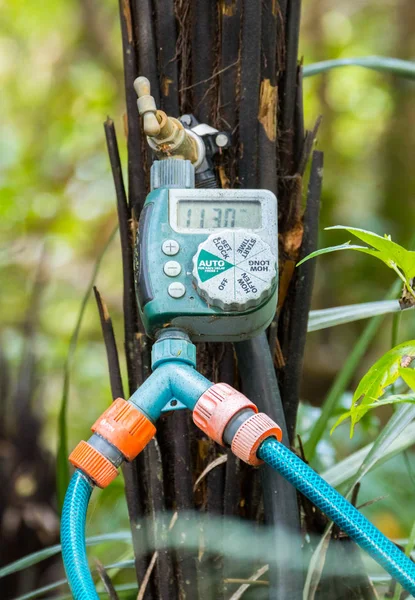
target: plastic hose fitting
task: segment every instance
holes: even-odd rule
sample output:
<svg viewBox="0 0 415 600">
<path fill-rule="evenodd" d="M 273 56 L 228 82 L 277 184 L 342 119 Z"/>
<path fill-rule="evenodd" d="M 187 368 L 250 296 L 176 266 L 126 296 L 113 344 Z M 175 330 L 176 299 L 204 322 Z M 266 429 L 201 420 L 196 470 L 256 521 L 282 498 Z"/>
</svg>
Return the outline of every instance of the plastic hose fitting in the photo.
<svg viewBox="0 0 415 600">
<path fill-rule="evenodd" d="M 118 397 L 93 425 L 91 430 L 100 435 L 118 449 L 124 456 L 129 461 L 133 460 L 144 448 L 155 435 L 156 429 L 153 423 L 139 410 L 132 403 Z"/>
<path fill-rule="evenodd" d="M 77 468 L 81 470 L 99 487 L 106 487 L 117 475 L 117 467 L 123 456 L 128 461 L 133 460 L 144 448 L 155 435 L 156 429 L 153 423 L 139 410 L 132 403 L 118 397 L 94 424 L 91 428 L 95 435 L 90 438 L 89 442 L 81 441 L 69 456 L 69 461 Z M 116 466 L 114 463 L 114 453 L 119 455 L 120 459 Z M 101 443 L 97 444 L 100 439 Z"/>
<path fill-rule="evenodd" d="M 199 399 L 196 404 L 193 411 L 193 421 L 201 430 L 220 445 L 224 445 L 223 436 L 224 431 L 229 422 L 239 413 L 248 409 L 256 414 L 258 411 L 256 405 L 250 401 L 247 397 L 227 384 L 219 383 L 212 386 L 205 391 Z"/>
<path fill-rule="evenodd" d="M 74 467 L 83 471 L 98 487 L 103 488 L 107 487 L 118 475 L 118 471 L 111 461 L 107 458 L 91 445 L 81 440 L 69 456 L 69 460 Z"/>
<path fill-rule="evenodd" d="M 197 402 L 193 411 L 193 421 L 201 430 L 220 445 L 228 445 L 236 456 L 245 462 L 253 466 L 259 466 L 263 461 L 257 457 L 257 451 L 261 443 L 268 437 L 275 437 L 280 442 L 282 438 L 282 429 L 264 413 L 259 413 L 256 405 L 240 392 L 223 382 L 212 386 L 204 392 Z"/>
<path fill-rule="evenodd" d="M 242 460 L 247 463 L 253 466 L 258 466 L 264 462 L 257 456 L 257 452 L 260 445 L 264 440 L 270 437 L 275 437 L 280 442 L 282 438 L 282 430 L 277 424 L 264 413 L 258 413 L 249 417 L 238 429 L 233 438 L 231 445 L 232 452 Z"/>
</svg>

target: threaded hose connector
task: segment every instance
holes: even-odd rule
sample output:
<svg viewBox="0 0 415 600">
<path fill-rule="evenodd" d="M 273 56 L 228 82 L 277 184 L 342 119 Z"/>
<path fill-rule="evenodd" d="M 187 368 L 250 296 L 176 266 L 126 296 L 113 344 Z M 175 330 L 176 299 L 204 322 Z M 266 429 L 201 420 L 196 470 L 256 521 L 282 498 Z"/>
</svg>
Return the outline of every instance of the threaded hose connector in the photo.
<svg viewBox="0 0 415 600">
<path fill-rule="evenodd" d="M 224 445 L 223 438 L 223 434 L 228 423 L 240 412 L 247 409 L 258 412 L 256 405 L 250 401 L 247 397 L 227 384 L 221 383 L 213 385 L 204 392 L 196 404 L 193 411 L 193 421 L 201 430 L 220 445 Z"/>
<path fill-rule="evenodd" d="M 103 488 L 107 487 L 118 475 L 118 471 L 111 461 L 107 458 L 91 445 L 82 440 L 75 448 L 69 456 L 69 460 L 74 467 L 79 469 L 89 477 L 98 487 Z"/>
<path fill-rule="evenodd" d="M 133 460 L 144 448 L 155 435 L 156 429 L 153 423 L 139 410 L 130 402 L 128 402 L 122 398 L 117 398 L 92 426 L 91 430 L 105 439 L 122 453 L 125 458 L 129 461 Z"/>
<path fill-rule="evenodd" d="M 247 463 L 253 466 L 258 466 L 264 462 L 257 457 L 257 452 L 260 445 L 267 437 L 275 437 L 280 442 L 282 438 L 282 430 L 277 424 L 264 413 L 257 413 L 248 418 L 239 428 L 235 434 L 232 441 L 231 448 L 232 452 L 242 460 Z"/>
<path fill-rule="evenodd" d="M 124 459 L 130 461 L 138 455 L 155 435 L 156 429 L 151 420 L 139 410 L 130 402 L 118 397 L 92 426 L 93 435 L 88 442 L 82 441 L 78 444 L 69 457 L 69 461 L 91 479 L 98 486 L 104 489 L 117 475 L 117 468 Z"/>
</svg>

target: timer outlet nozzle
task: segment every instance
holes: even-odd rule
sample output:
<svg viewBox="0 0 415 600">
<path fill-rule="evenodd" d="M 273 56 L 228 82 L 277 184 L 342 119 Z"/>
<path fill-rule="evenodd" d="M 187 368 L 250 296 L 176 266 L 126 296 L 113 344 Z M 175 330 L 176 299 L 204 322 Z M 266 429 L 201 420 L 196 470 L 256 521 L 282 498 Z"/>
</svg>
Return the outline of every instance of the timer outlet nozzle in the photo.
<svg viewBox="0 0 415 600">
<path fill-rule="evenodd" d="M 138 97 L 137 104 L 139 113 L 143 120 L 143 128 L 149 145 L 159 160 L 170 158 L 174 158 L 188 160 L 197 168 L 203 162 L 206 152 L 204 144 L 201 138 L 196 134 L 185 128 L 179 120 L 169 116 L 163 111 L 157 109 L 154 98 L 151 95 L 150 82 L 146 77 L 140 76 L 134 82 L 134 87 Z"/>
</svg>

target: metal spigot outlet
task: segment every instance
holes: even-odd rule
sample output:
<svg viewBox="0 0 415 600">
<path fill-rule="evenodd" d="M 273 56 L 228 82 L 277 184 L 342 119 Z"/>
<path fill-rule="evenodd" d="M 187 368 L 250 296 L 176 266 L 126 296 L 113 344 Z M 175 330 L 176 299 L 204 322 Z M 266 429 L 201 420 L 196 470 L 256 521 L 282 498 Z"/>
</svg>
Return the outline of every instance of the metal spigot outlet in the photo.
<svg viewBox="0 0 415 600">
<path fill-rule="evenodd" d="M 140 76 L 134 81 L 134 87 L 138 96 L 137 104 L 139 113 L 143 120 L 143 127 L 149 144 L 158 159 L 174 158 L 190 160 L 196 169 L 201 164 L 205 156 L 205 147 L 203 141 L 195 134 L 189 130 L 184 128 L 183 124 L 177 119 L 167 116 L 166 113 L 156 108 L 155 100 L 151 95 L 150 83 L 147 78 Z"/>
<path fill-rule="evenodd" d="M 160 127 L 159 122 L 156 116 L 157 110 L 154 98 L 151 96 L 150 83 L 147 78 L 140 76 L 134 82 L 134 87 L 138 97 L 137 104 L 138 110 L 140 115 L 143 119 L 143 125 L 144 131 L 147 136 L 157 136 L 160 132 Z"/>
</svg>

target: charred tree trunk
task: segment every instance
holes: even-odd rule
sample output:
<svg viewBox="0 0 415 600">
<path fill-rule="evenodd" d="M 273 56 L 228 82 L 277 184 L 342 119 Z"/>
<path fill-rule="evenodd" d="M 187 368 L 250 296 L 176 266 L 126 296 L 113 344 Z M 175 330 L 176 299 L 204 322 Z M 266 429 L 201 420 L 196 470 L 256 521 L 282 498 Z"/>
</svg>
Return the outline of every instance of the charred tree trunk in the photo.
<svg viewBox="0 0 415 600">
<path fill-rule="evenodd" d="M 144 0 L 119 0 L 124 61 L 128 160 L 128 193 L 124 191 L 114 127 L 109 120 L 105 126 L 117 197 L 121 237 L 124 284 L 125 339 L 129 389 L 131 394 L 149 374 L 149 342 L 138 320 L 134 294 L 132 250 L 136 225 L 148 188 L 150 156 L 138 117 L 133 81 L 140 74 L 150 78 L 153 94 L 159 106 L 174 118 L 189 111 L 200 121 L 229 131 L 232 136 L 232 148 L 217 159 L 217 175 L 222 187 L 262 187 L 273 191 L 279 199 L 280 255 L 280 319 L 276 317 L 268 335 L 281 388 L 291 440 L 294 434 L 305 336 L 314 272 L 308 267 L 297 273 L 293 269 L 299 256 L 315 248 L 321 178 L 322 154 L 314 153 L 307 201 L 303 202 L 303 177 L 316 132 L 304 132 L 301 70 L 297 58 L 300 11 L 300 0 Z M 197 494 L 193 493 L 193 480 L 221 451 L 197 431 L 185 413 L 166 416 L 160 420 L 157 438 L 138 459 L 126 468 L 126 494 L 132 526 L 138 581 L 142 582 L 150 561 L 145 544 L 158 533 L 138 526 L 145 516 L 160 516 L 167 510 L 183 511 L 195 508 L 215 514 L 263 520 L 259 473 L 242 465 L 229 454 L 228 461 L 209 472 Z M 224 598 L 228 561 L 205 553 L 202 558 L 178 551 L 174 553 L 160 552 L 145 592 L 144 598 L 208 600 Z M 198 344 L 198 370 L 213 380 L 238 385 L 237 362 L 232 344 Z M 106 338 L 114 396 L 120 388 L 112 336 L 105 318 L 102 322 Z"/>
</svg>

